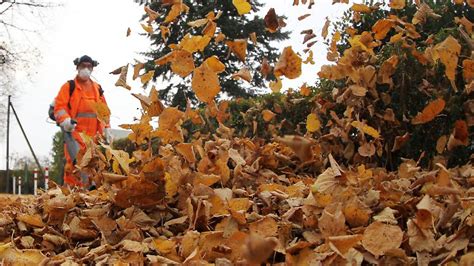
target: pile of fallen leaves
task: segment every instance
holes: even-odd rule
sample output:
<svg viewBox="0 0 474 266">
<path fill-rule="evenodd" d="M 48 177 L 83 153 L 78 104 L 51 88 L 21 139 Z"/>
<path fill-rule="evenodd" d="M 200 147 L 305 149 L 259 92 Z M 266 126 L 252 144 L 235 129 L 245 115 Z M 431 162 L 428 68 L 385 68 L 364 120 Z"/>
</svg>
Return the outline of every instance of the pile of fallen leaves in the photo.
<svg viewBox="0 0 474 266">
<path fill-rule="evenodd" d="M 449 170 L 439 164 L 433 172 L 422 171 L 414 161 L 407 161 L 401 165 L 398 172 L 388 172 L 382 168 L 367 169 L 363 164 L 353 168 L 343 168 L 330 156 L 318 163 L 312 139 L 293 136 L 282 137 L 276 142 L 266 143 L 232 137 L 229 129 L 221 128 L 221 133 L 193 143 L 161 146 L 159 155 L 141 154 L 127 176 L 103 172 L 97 176 L 100 188 L 90 192 L 55 186 L 36 198 L 20 199 L 1 205 L 0 224 L 0 258 L 6 262 L 37 264 L 44 261 L 51 264 L 98 263 L 160 263 L 198 265 L 212 262 L 220 265 L 274 263 L 287 263 L 298 265 L 349 263 L 359 265 L 363 262 L 388 264 L 441 263 L 453 261 L 472 264 L 474 253 L 468 253 L 472 248 L 473 227 L 474 173 L 472 164 Z M 328 165 L 320 175 L 314 174 L 322 165 Z M 112 160 L 121 160 L 112 149 Z M 99 155 L 94 163 L 97 167 L 102 160 Z"/>
<path fill-rule="evenodd" d="M 220 90 L 218 75 L 225 70 L 225 64 L 215 57 L 208 57 L 196 68 L 193 61 L 212 42 L 224 42 L 229 52 L 245 62 L 248 39 L 228 40 L 218 29 L 217 21 L 222 12 L 212 10 L 201 20 L 189 23 L 192 28 L 204 27 L 201 35 L 188 35 L 172 47 L 173 52 L 155 61 L 157 65 L 169 64 L 174 73 L 184 79 L 192 74 L 191 86 L 198 99 L 207 105 L 204 116 L 189 104 L 185 111 L 162 105 L 155 87 L 148 95 L 134 94 L 143 106 L 143 114 L 137 123 L 121 126 L 132 131 L 129 138 L 138 148 L 130 154 L 82 136 L 87 147 L 78 158 L 77 173 L 88 173 L 99 189 L 92 191 L 65 188 L 51 183 L 51 188 L 35 198 L 6 199 L 0 203 L 0 259 L 7 263 L 30 264 L 119 264 L 123 263 L 253 265 L 264 263 L 297 265 L 338 264 L 429 264 L 458 263 L 468 266 L 474 262 L 473 244 L 474 172 L 471 164 L 450 169 L 443 158 L 432 160 L 429 169 L 421 169 L 419 160 L 404 160 L 394 172 L 375 166 L 374 159 L 396 151 L 408 143 L 409 136 L 402 134 L 408 129 L 430 124 L 442 114 L 451 119 L 452 110 L 445 110 L 446 100 L 454 96 L 466 98 L 473 94 L 472 58 L 462 58 L 463 71 L 456 77 L 462 42 L 465 48 L 471 44 L 457 34 L 447 35 L 436 44 L 427 36 L 423 52 L 412 44 L 421 37 L 416 26 L 438 17 L 427 4 L 416 2 L 416 16 L 409 22 L 392 15 L 377 21 L 371 31 L 357 32 L 347 30 L 349 46 L 340 56 L 337 47 L 343 33 L 336 31 L 331 41 L 328 58 L 336 64 L 323 67 L 319 74 L 321 78 L 344 83 L 332 91 L 332 99 L 314 98 L 315 106 L 307 116 L 304 136 L 278 136 L 278 127 L 268 128 L 274 136 L 271 140 L 239 137 L 225 122 L 230 116 L 227 102 L 216 103 L 214 99 Z M 433 72 L 428 70 L 443 64 L 446 78 L 453 91 L 446 91 L 425 80 L 419 90 L 425 95 L 418 115 L 389 107 L 398 91 L 397 69 L 407 65 L 404 59 L 414 57 L 427 68 L 424 78 L 433 78 Z M 301 76 L 301 64 L 313 62 L 311 50 L 305 63 L 291 47 L 286 47 L 274 66 L 264 60 L 260 71 L 277 79 L 269 83 L 272 90 L 280 91 L 284 77 L 291 79 Z M 473 112 L 469 106 L 460 119 L 449 125 L 436 142 L 436 152 L 441 156 L 468 145 Z M 179 0 L 160 1 L 170 10 L 163 25 L 155 25 L 156 12 L 145 6 L 150 21 L 144 27 L 150 34 L 159 29 L 165 38 L 168 25 L 177 19 L 183 19 L 189 8 Z M 388 43 L 401 51 L 386 58 L 378 57 L 374 51 L 391 34 Z M 187 132 L 182 123 L 189 121 L 196 125 L 209 124 L 211 119 L 218 127 L 206 132 Z M 275 31 L 285 25 L 271 9 L 264 20 L 269 31 Z M 134 76 L 146 84 L 153 76 L 153 69 L 140 75 L 145 65 L 138 62 L 134 67 Z M 379 9 L 378 4 L 372 7 L 355 3 L 352 8 L 356 18 Z M 232 0 L 240 15 L 251 12 L 251 2 L 244 0 Z M 126 66 L 112 72 L 120 75 L 117 85 L 129 89 Z M 260 111 L 265 123 L 276 119 L 278 106 Z M 100 120 L 107 121 L 111 113 L 103 106 L 94 106 Z M 252 75 L 244 66 L 234 77 L 248 81 Z M 472 35 L 472 24 L 464 17 L 458 24 Z M 398 10 L 405 8 L 405 1 L 393 0 L 390 9 Z M 314 39 L 314 32 L 304 30 L 305 42 Z M 337 103 L 346 107 L 338 114 L 333 110 Z M 311 94 L 304 85 L 299 92 L 305 96 Z M 472 1 L 455 1 L 459 5 L 472 5 Z M 328 21 L 321 33 L 326 40 Z M 315 1 L 300 1 L 311 8 Z M 251 121 L 254 133 L 258 125 L 257 121 Z M 158 151 L 153 141 L 159 139 Z"/>
</svg>

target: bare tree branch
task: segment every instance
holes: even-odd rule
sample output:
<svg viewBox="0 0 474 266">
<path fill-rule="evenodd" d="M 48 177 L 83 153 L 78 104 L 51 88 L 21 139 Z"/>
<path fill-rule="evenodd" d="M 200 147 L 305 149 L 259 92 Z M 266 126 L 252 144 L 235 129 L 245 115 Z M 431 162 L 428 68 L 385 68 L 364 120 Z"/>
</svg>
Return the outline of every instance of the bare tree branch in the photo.
<svg viewBox="0 0 474 266">
<path fill-rule="evenodd" d="M 1 15 L 3 14 L 11 8 L 13 7 L 14 3 L 10 3 L 10 5 L 0 12 L 0 16 Z M 0 5 L 1 6 L 3 3 L 0 4 Z"/>
<path fill-rule="evenodd" d="M 6 21 L 0 20 L 0 24 L 2 24 L 6 27 L 10 27 L 21 31 L 31 32 L 35 32 L 34 31 L 19 27 L 13 24 L 5 22 Z"/>
<path fill-rule="evenodd" d="M 15 0 L 11 1 L 7 1 L 9 0 L 5 1 L 1 1 L 0 3 L 0 7 L 3 4 L 8 4 L 8 3 L 17 5 L 21 5 L 33 7 L 44 8 L 48 7 L 52 7 L 55 5 L 48 3 L 39 3 L 23 2 L 19 2 Z"/>
</svg>

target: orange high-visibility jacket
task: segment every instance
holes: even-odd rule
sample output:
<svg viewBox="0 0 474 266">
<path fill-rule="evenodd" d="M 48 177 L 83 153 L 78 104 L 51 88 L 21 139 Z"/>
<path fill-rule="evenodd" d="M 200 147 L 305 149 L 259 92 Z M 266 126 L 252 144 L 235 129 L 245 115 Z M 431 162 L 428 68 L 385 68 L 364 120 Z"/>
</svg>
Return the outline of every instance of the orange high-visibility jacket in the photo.
<svg viewBox="0 0 474 266">
<path fill-rule="evenodd" d="M 90 136 L 96 135 L 97 133 L 102 134 L 105 127 L 110 127 L 110 125 L 101 123 L 97 118 L 97 115 L 91 106 L 91 103 L 96 102 L 102 102 L 107 104 L 104 96 L 99 93 L 99 86 L 95 81 L 90 80 L 86 83 L 79 81 L 76 77 L 75 81 L 75 88 L 73 93 L 70 97 L 69 87 L 69 83 L 67 82 L 62 86 L 55 100 L 54 114 L 57 122 L 59 123 L 63 122 L 67 117 L 77 121 L 76 132 L 83 132 Z"/>
</svg>

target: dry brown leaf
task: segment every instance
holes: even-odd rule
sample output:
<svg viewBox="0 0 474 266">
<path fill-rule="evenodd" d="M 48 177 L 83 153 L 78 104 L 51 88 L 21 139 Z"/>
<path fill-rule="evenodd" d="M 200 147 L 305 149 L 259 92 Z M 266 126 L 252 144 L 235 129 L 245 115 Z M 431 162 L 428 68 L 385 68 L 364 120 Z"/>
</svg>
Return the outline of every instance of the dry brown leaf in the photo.
<svg viewBox="0 0 474 266">
<path fill-rule="evenodd" d="M 346 233 L 345 218 L 343 213 L 341 204 L 335 203 L 325 207 L 320 219 L 318 221 L 318 226 L 322 234 L 325 238 L 333 236 L 345 235 Z"/>
<path fill-rule="evenodd" d="M 250 83 L 251 83 L 252 79 L 252 76 L 248 68 L 247 67 L 243 67 L 236 73 L 232 74 L 232 76 L 231 77 L 238 80 L 238 79 L 242 79 Z"/>
<path fill-rule="evenodd" d="M 264 238 L 258 235 L 251 234 L 244 246 L 244 250 L 243 253 L 244 257 L 248 263 L 255 264 L 260 264 L 266 261 L 270 256 L 273 252 L 278 243 L 277 239 L 273 237 L 269 238 Z"/>
<path fill-rule="evenodd" d="M 330 19 L 329 21 L 328 17 L 326 17 L 326 20 L 324 25 L 322 29 L 321 36 L 324 38 L 322 39 L 326 39 L 328 34 L 328 30 L 330 23 Z"/>
<path fill-rule="evenodd" d="M 445 68 L 445 73 L 448 78 L 454 86 L 456 69 L 458 61 L 458 57 L 461 50 L 461 46 L 457 40 L 451 36 L 449 36 L 442 42 L 438 44 L 434 47 L 433 52 L 432 58 L 434 61 L 439 60 L 444 64 Z"/>
<path fill-rule="evenodd" d="M 278 21 L 278 16 L 277 16 L 274 8 L 270 8 L 266 15 L 265 14 L 264 20 L 265 26 L 268 31 L 272 33 L 276 32 L 279 29 L 280 25 Z"/>
<path fill-rule="evenodd" d="M 431 121 L 439 114 L 444 110 L 445 105 L 445 101 L 441 98 L 440 98 L 431 102 L 424 108 L 422 112 L 417 114 L 417 116 L 412 119 L 411 123 L 415 125 L 427 123 Z"/>
<path fill-rule="evenodd" d="M 369 225 L 365 230 L 363 236 L 362 243 L 363 247 L 371 253 L 376 257 L 384 255 L 388 251 L 400 247 L 403 237 L 403 231 L 398 226 L 385 224 L 381 222 L 377 221 Z"/>
</svg>

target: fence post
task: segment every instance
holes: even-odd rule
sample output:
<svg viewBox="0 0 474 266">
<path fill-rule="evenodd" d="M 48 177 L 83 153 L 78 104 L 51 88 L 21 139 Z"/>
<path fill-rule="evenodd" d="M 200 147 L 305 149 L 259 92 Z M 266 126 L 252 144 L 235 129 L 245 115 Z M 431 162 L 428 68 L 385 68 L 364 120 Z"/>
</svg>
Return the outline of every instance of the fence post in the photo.
<svg viewBox="0 0 474 266">
<path fill-rule="evenodd" d="M 11 95 L 8 96 L 7 111 L 7 126 L 6 133 L 7 137 L 6 142 L 6 180 L 5 189 L 6 187 L 5 193 L 8 193 L 9 189 L 9 184 L 10 178 L 9 173 L 10 175 L 9 162 L 9 156 L 10 150 L 9 152 L 10 128 L 10 113 L 11 99 Z"/>
<path fill-rule="evenodd" d="M 17 194 L 16 193 L 16 176 L 12 176 L 13 184 L 12 183 L 13 187 L 13 191 L 12 189 L 13 192 L 13 195 Z"/>
<path fill-rule="evenodd" d="M 35 197 L 37 195 L 38 179 L 38 168 L 35 168 L 34 171 L 34 193 Z"/>
<path fill-rule="evenodd" d="M 49 168 L 47 167 L 45 167 L 45 176 L 44 183 L 45 181 L 44 186 L 45 190 L 48 190 L 49 174 Z"/>
<path fill-rule="evenodd" d="M 22 193 L 22 177 L 20 174 L 18 181 L 18 195 L 21 195 Z"/>
</svg>

